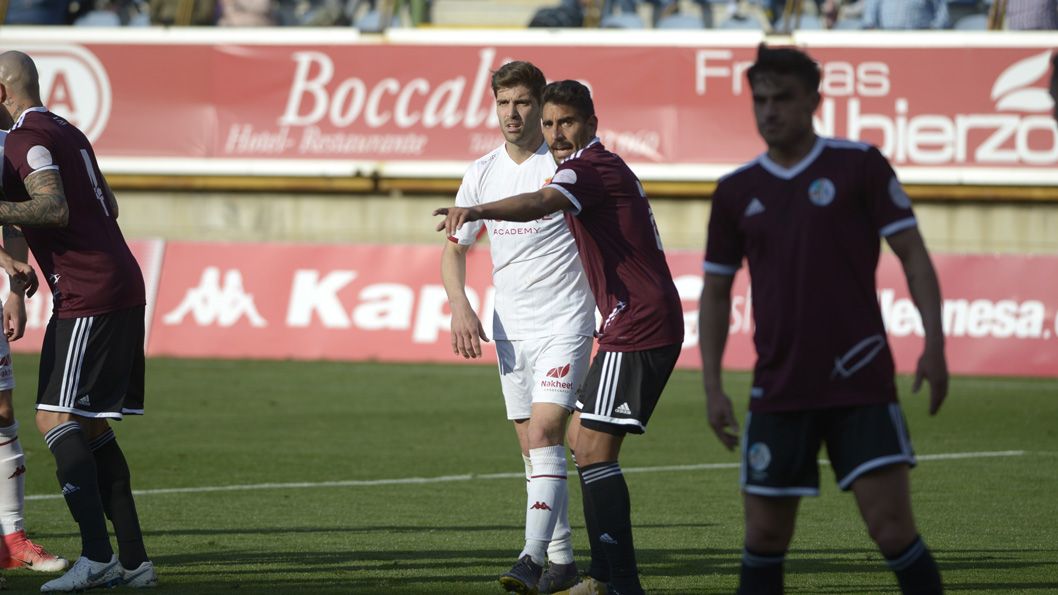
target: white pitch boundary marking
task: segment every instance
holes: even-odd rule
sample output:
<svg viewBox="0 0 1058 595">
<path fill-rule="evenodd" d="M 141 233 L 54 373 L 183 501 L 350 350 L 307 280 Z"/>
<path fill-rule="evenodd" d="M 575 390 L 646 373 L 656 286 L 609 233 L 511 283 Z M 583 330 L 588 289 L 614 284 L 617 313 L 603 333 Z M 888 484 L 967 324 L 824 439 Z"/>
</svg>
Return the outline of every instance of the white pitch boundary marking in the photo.
<svg viewBox="0 0 1058 595">
<path fill-rule="evenodd" d="M 265 483 L 219 486 L 211 486 L 133 490 L 135 496 L 262 490 L 383 486 L 396 485 L 415 485 L 483 480 L 524 478 L 524 473 L 507 472 L 505 473 L 448 475 L 432 477 L 417 477 L 365 480 L 350 480 L 318 482 Z M 739 463 L 712 463 L 700 464 L 624 468 L 622 473 L 656 473 L 660 472 L 735 469 L 739 468 Z M 1019 450 L 1004 451 L 949 453 L 916 456 L 918 461 L 932 461 L 1024 456 L 1027 451 Z M 25 500 L 31 501 L 62 499 L 62 494 L 26 495 Z M 828 465 L 828 461 L 820 460 L 819 464 Z M 570 470 L 571 475 L 576 470 Z"/>
</svg>

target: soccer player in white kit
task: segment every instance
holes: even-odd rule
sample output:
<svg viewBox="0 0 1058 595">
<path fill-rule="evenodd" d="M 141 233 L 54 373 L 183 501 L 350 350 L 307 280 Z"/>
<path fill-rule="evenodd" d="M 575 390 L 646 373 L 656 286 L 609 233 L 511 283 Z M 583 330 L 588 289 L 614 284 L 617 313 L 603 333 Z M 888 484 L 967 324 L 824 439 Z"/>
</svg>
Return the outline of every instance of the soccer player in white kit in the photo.
<svg viewBox="0 0 1058 595">
<path fill-rule="evenodd" d="M 526 223 L 479 221 L 465 225 L 449 238 L 442 255 L 442 277 L 452 311 L 452 352 L 469 359 L 481 357 L 481 342 L 489 339 L 465 292 L 466 253 L 484 227 L 489 232 L 495 293 L 492 334 L 496 342 L 499 372 L 508 418 L 513 421 L 525 464 L 527 483 L 525 546 L 512 570 L 498 579 L 508 591 L 519 593 L 549 593 L 569 588 L 578 581 L 570 537 L 566 460 L 563 438 L 566 422 L 576 402 L 576 393 L 588 371 L 595 325 L 595 305 L 573 238 L 560 211 Z M 541 188 L 549 182 L 557 167 L 544 141 L 540 122 L 541 94 L 546 81 L 541 71 L 530 63 L 518 61 L 504 65 L 491 76 L 497 115 L 505 143 L 473 163 L 465 174 L 456 198 L 456 206 L 468 207 Z"/>
<path fill-rule="evenodd" d="M 24 527 L 24 480 L 25 468 L 24 455 L 18 436 L 19 423 L 15 420 L 12 399 L 15 382 L 8 340 L 17 340 L 23 336 L 26 323 L 24 299 L 28 288 L 22 280 L 13 277 L 6 304 L 0 304 L 0 317 L 3 329 L 0 333 L 0 533 L 4 534 L 0 548 L 0 568 L 24 567 L 37 571 L 52 572 L 64 570 L 69 563 L 66 559 L 52 555 L 28 539 Z M 17 228 L 5 224 L 3 230 L 4 246 L 2 258 L 10 258 L 22 264 L 28 259 L 28 247 L 25 239 Z M 12 123 L 6 109 L 0 108 L 0 167 L 3 161 L 3 147 L 7 132 Z M 36 279 L 31 282 L 35 291 Z M 2 196 L 2 182 L 0 182 L 0 196 Z M 22 265 L 31 272 L 28 265 Z"/>
</svg>

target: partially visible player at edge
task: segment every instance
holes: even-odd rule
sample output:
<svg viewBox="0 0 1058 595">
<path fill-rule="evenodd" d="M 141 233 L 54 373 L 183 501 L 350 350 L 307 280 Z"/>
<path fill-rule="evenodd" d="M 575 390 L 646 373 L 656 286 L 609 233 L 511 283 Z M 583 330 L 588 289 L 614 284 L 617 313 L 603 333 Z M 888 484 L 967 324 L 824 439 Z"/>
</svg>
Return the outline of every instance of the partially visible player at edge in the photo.
<svg viewBox="0 0 1058 595">
<path fill-rule="evenodd" d="M 15 226 L 4 226 L 4 247 L 0 252 L 3 269 L 10 274 L 10 291 L 6 303 L 1 306 L 4 333 L 0 337 L 0 531 L 4 535 L 0 546 L 0 568 L 25 567 L 35 571 L 52 572 L 64 570 L 68 565 L 68 560 L 53 555 L 28 539 L 24 527 L 24 483 L 26 469 L 24 455 L 18 435 L 19 424 L 15 418 L 12 399 L 15 380 L 9 344 L 23 336 L 26 325 L 25 297 L 35 292 L 38 281 L 32 269 L 28 264 L 28 247 L 20 231 Z M 8 112 L 0 107 L 0 165 L 2 165 L 3 147 L 6 136 L 13 123 Z M 0 178 L 0 197 L 2 197 L 2 178 Z"/>
<path fill-rule="evenodd" d="M 480 220 L 529 221 L 562 210 L 575 238 L 587 277 L 604 322 L 598 332 L 599 350 L 583 386 L 568 436 L 582 483 L 584 512 L 592 555 L 588 575 L 568 592 L 586 594 L 608 592 L 625 595 L 642 593 L 634 549 L 628 489 L 617 458 L 626 433 L 643 433 L 681 350 L 684 329 L 682 307 L 668 267 L 647 197 L 635 175 L 617 155 L 605 149 L 596 136 L 598 123 L 589 89 L 575 80 L 550 83 L 544 90 L 542 117 L 545 141 L 560 164 L 550 184 L 538 190 L 468 208 L 443 208 L 434 212 L 446 218 L 437 228 L 453 235 L 467 222 Z"/>
<path fill-rule="evenodd" d="M 1051 63 L 1051 71 L 1049 87 L 1049 94 L 1052 99 L 1053 105 L 1053 115 L 1056 122 L 1058 122 L 1058 50 L 1056 50 L 1052 56 Z"/>
<path fill-rule="evenodd" d="M 916 463 L 894 382 L 894 365 L 877 299 L 875 277 L 883 237 L 899 259 L 924 326 L 925 344 L 912 387 L 916 393 L 925 379 L 930 385 L 930 413 L 935 415 L 946 397 L 948 386 L 939 284 L 908 198 L 887 160 L 871 145 L 816 136 L 811 119 L 819 104 L 820 68 L 809 56 L 794 49 L 760 47 L 756 63 L 748 70 L 757 127 L 768 151 L 721 180 L 714 192 L 704 264 L 705 278 L 700 307 L 700 345 L 709 422 L 718 439 L 730 450 L 738 443 L 738 426 L 721 379 L 721 359 L 728 333 L 733 278 L 745 258 L 748 262 L 754 301 L 756 364 L 742 443 L 741 480 L 745 511 L 745 536 L 739 594 L 782 594 L 784 559 L 793 535 L 800 497 L 819 495 L 818 450 L 824 442 L 840 489 L 852 491 L 870 535 L 895 573 L 902 593 L 931 594 L 943 592 L 940 573 L 913 520 L 908 469 Z"/>
<path fill-rule="evenodd" d="M 514 567 L 499 579 L 508 591 L 549 593 L 575 585 L 579 577 L 574 563 L 568 513 L 567 464 L 563 442 L 567 419 L 576 401 L 576 392 L 587 371 L 593 341 L 595 306 L 573 238 L 561 213 L 551 213 L 529 223 L 478 221 L 462 227 L 449 238 L 442 255 L 442 277 L 452 311 L 452 352 L 465 358 L 481 358 L 481 341 L 489 341 L 465 291 L 466 255 L 483 226 L 489 231 L 495 293 L 495 306 L 492 326 L 507 417 L 513 421 L 526 471 L 527 489 L 525 544 Z M 529 62 L 516 61 L 505 64 L 491 75 L 497 117 L 505 143 L 473 163 L 466 172 L 456 198 L 456 206 L 469 207 L 538 189 L 550 180 L 557 167 L 544 142 L 540 121 L 541 93 L 547 81 L 541 71 Z"/>
<path fill-rule="evenodd" d="M 143 412 L 145 291 L 142 274 L 117 225 L 117 203 L 98 166 L 91 145 L 82 132 L 66 120 L 48 111 L 41 103 L 38 72 L 32 59 L 20 51 L 0 53 L 0 103 L 15 122 L 6 140 L 2 174 L 5 200 L 0 202 L 0 225 L 19 225 L 53 293 L 54 311 L 47 327 L 41 353 L 36 423 L 55 459 L 60 488 L 81 533 L 81 556 L 64 575 L 44 584 L 40 590 L 65 592 L 110 586 L 151 587 L 157 583 L 154 567 L 146 554 L 131 489 L 128 464 L 106 420 Z M 111 518 L 120 551 L 114 554 L 105 522 Z"/>
</svg>

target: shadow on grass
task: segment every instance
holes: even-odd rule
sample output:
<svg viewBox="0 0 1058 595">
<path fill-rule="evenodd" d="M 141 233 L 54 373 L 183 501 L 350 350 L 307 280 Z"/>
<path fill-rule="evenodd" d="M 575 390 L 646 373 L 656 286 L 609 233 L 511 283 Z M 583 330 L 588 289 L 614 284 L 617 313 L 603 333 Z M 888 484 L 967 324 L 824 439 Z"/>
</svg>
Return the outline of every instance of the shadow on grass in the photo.
<svg viewBox="0 0 1058 595">
<path fill-rule="evenodd" d="M 516 552 L 506 549 L 461 548 L 468 540 L 459 538 L 459 534 L 522 530 L 520 525 L 492 525 L 425 527 L 402 525 L 223 529 L 192 529 L 147 532 L 148 544 L 152 536 L 192 536 L 186 552 L 153 556 L 163 581 L 157 592 L 210 593 L 274 593 L 279 592 L 401 594 L 436 593 L 501 593 L 495 579 L 513 563 Z M 934 554 L 947 578 L 948 592 L 1058 591 L 1058 569 L 1056 549 L 934 549 Z M 786 566 L 788 593 L 896 593 L 896 581 L 877 551 L 867 548 L 809 548 L 792 550 Z M 718 593 L 732 590 L 739 572 L 740 548 L 640 548 L 637 553 L 645 584 L 654 584 L 652 591 L 671 593 L 701 592 Z M 271 536 L 259 549 L 228 549 L 196 543 L 195 536 L 222 538 L 241 534 Z M 33 592 L 49 577 L 20 570 L 6 573 L 10 591 Z M 379 538 L 345 549 L 334 545 L 335 534 L 378 534 Z M 312 547 L 303 537 L 284 539 L 284 535 L 326 534 L 329 549 Z M 708 524 L 642 525 L 637 529 L 684 527 L 697 530 Z M 407 534 L 424 534 L 423 548 L 409 542 Z M 388 534 L 402 534 L 394 549 L 386 549 Z M 581 548 L 577 559 L 586 564 L 587 551 Z M 71 536 L 75 533 L 55 533 L 49 536 Z M 994 576 L 994 580 L 982 580 L 981 576 Z"/>
</svg>

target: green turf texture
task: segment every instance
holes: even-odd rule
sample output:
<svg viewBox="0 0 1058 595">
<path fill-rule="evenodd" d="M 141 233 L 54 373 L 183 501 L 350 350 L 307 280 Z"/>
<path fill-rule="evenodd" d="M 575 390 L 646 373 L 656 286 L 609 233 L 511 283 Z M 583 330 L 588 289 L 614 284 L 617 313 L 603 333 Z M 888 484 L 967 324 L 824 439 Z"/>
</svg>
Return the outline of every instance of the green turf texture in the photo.
<svg viewBox="0 0 1058 595">
<path fill-rule="evenodd" d="M 501 593 L 495 578 L 510 567 L 522 545 L 525 498 L 516 439 L 505 417 L 494 365 L 411 365 L 155 359 L 148 362 L 148 415 L 116 424 L 118 439 L 128 457 L 136 490 L 466 476 L 439 483 L 383 485 L 272 487 L 205 492 L 140 494 L 137 499 L 147 545 L 162 580 L 158 593 Z M 926 396 L 910 396 L 908 379 L 900 378 L 902 400 L 918 455 L 1023 450 L 1022 456 L 924 461 L 912 473 L 913 498 L 918 525 L 940 566 L 949 592 L 992 593 L 1058 592 L 1058 380 L 955 378 L 947 404 L 936 418 L 926 415 Z M 679 370 L 671 380 L 646 435 L 627 439 L 621 460 L 632 495 L 635 536 L 644 587 L 651 593 L 732 593 L 736 587 L 743 526 L 736 468 L 634 472 L 640 468 L 738 462 L 708 431 L 698 373 Z M 829 469 L 824 467 L 822 496 L 804 500 L 786 570 L 789 593 L 896 593 L 896 582 L 867 536 L 850 495 L 837 491 Z M 16 404 L 27 461 L 27 527 L 32 537 L 53 551 L 73 558 L 80 551 L 77 529 L 58 494 L 53 461 L 32 421 L 37 358 L 17 356 Z M 571 481 L 571 519 L 578 562 L 587 562 L 578 482 Z M 35 592 L 48 576 L 21 569 L 4 572 L 11 592 Z M 743 420 L 749 376 L 732 373 L 725 380 Z"/>
</svg>

